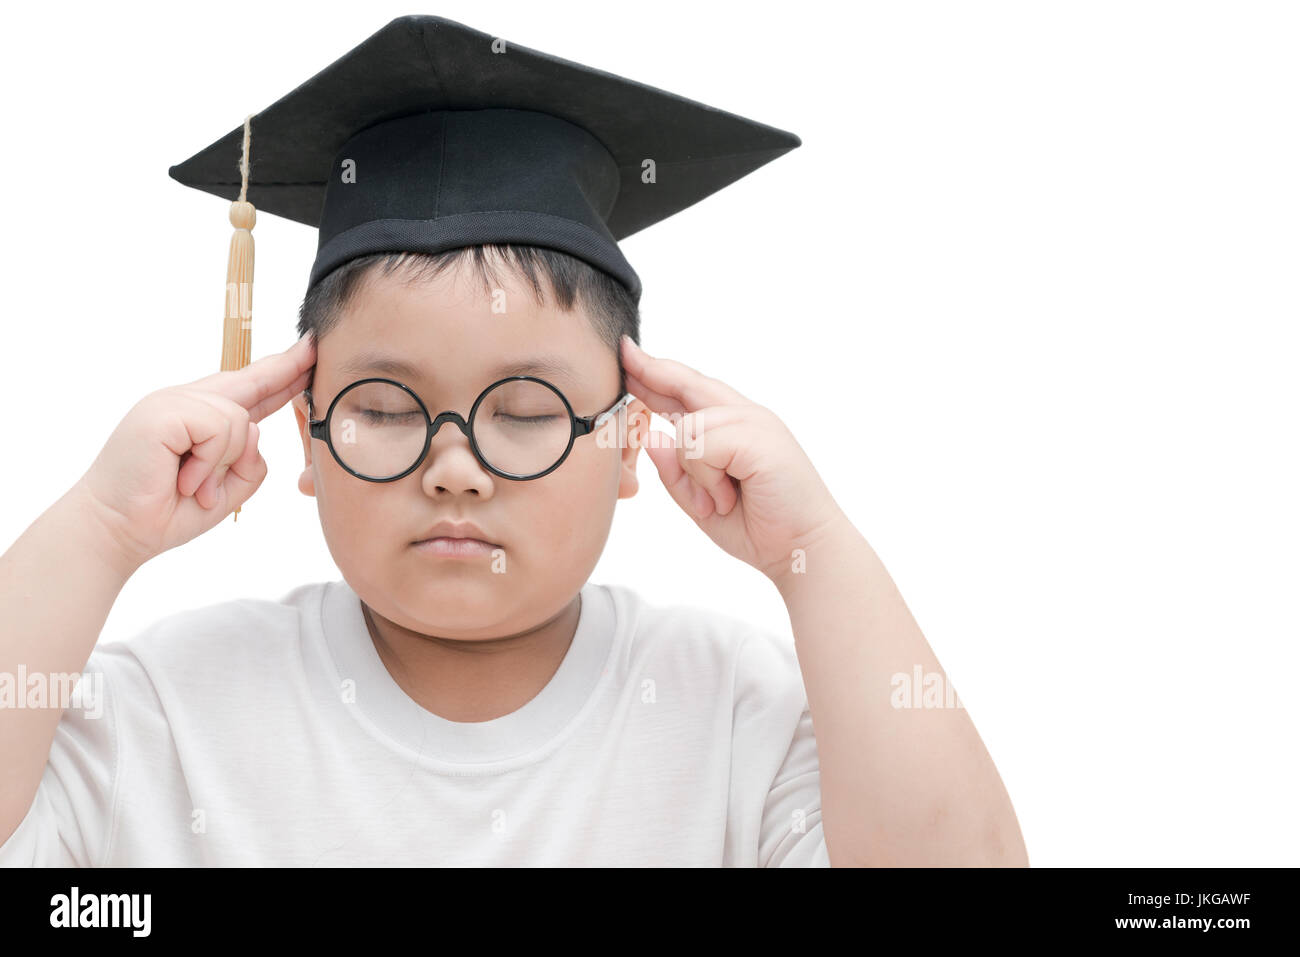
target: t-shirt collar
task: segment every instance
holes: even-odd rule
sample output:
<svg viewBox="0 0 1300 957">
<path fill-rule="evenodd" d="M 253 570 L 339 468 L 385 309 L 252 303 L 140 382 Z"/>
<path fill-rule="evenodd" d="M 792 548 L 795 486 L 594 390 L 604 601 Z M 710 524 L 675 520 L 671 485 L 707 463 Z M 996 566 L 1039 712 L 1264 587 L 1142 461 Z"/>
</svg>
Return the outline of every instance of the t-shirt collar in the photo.
<svg viewBox="0 0 1300 957">
<path fill-rule="evenodd" d="M 523 761 L 533 758 L 576 722 L 606 671 L 616 628 L 615 603 L 605 587 L 589 582 L 581 588 L 581 606 L 575 635 L 556 673 L 536 696 L 512 713 L 484 722 L 452 722 L 428 711 L 408 696 L 392 677 L 375 648 L 364 619 L 360 599 L 344 579 L 328 583 L 322 599 L 322 628 L 337 674 L 339 700 L 357 711 L 357 718 L 400 747 L 433 764 L 488 764 Z M 349 688 L 344 685 L 350 678 L 354 684 Z"/>
</svg>

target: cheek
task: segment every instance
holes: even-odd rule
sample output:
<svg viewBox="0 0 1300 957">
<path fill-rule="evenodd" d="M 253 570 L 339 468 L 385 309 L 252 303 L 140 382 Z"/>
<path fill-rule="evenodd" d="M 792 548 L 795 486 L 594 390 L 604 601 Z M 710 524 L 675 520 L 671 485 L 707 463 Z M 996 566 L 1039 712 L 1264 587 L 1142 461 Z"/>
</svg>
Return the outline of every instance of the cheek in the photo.
<svg viewBox="0 0 1300 957">
<path fill-rule="evenodd" d="M 557 470 L 542 479 L 522 484 L 533 488 L 520 488 L 518 501 L 506 509 L 513 525 L 517 516 L 532 529 L 531 540 L 543 543 L 581 538 L 585 529 L 594 524 L 599 525 L 606 510 L 606 499 L 612 498 L 617 487 L 618 466 L 610 450 L 599 450 L 599 454 L 591 455 L 575 447 L 569 456 Z"/>
<path fill-rule="evenodd" d="M 583 491 L 592 505 L 603 505 L 606 498 L 616 500 L 623 462 L 624 451 L 618 447 L 616 439 L 611 439 L 608 445 L 602 446 L 593 441 L 582 451 L 579 463 L 575 465 L 575 480 L 582 485 Z"/>
<path fill-rule="evenodd" d="M 395 491 L 386 486 L 365 482 L 343 471 L 331 458 L 328 462 L 321 461 L 316 464 L 316 495 L 322 526 L 328 537 L 351 552 L 360 553 L 380 547 L 386 538 L 396 540 L 402 530 L 402 522 L 391 517 L 393 507 L 388 503 L 397 501 L 394 495 L 384 495 L 385 491 Z"/>
<path fill-rule="evenodd" d="M 578 456 L 576 447 L 570 458 L 578 461 L 566 461 L 555 474 L 558 478 L 571 463 L 574 468 L 551 488 L 546 489 L 545 501 L 537 503 L 538 520 L 546 526 L 549 541 L 562 543 L 580 553 L 601 549 L 608 535 L 617 502 L 620 480 L 621 458 L 615 449 L 598 449 L 594 447 Z"/>
</svg>

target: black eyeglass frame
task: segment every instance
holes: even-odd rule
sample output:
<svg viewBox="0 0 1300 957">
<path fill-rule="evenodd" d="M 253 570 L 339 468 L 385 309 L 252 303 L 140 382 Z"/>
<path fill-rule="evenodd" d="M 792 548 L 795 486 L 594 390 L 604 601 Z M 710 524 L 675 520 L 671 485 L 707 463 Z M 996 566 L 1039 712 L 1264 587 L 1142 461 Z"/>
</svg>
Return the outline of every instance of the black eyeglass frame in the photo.
<svg viewBox="0 0 1300 957">
<path fill-rule="evenodd" d="M 444 422 L 451 421 L 466 436 L 476 459 L 483 468 L 497 476 L 514 481 L 529 481 L 543 477 L 558 468 L 567 458 L 577 438 L 593 432 L 635 396 L 627 392 L 605 411 L 589 417 L 577 416 L 564 394 L 553 384 L 535 376 L 519 375 L 500 379 L 486 387 L 475 400 L 467 420 L 454 411 L 445 411 L 431 418 L 426 406 L 413 390 L 401 382 L 383 377 L 370 377 L 350 383 L 335 396 L 322 420 L 309 420 L 310 436 L 325 441 L 336 462 L 351 475 L 368 482 L 385 483 L 400 480 L 420 468 L 427 457 L 432 439 Z M 489 393 L 498 386 L 511 381 L 532 381 L 545 386 L 559 397 L 570 419 L 570 436 L 564 452 L 554 464 L 544 471 L 529 475 L 517 475 L 497 469 L 488 462 L 478 446 L 473 434 L 472 424 L 478 409 Z M 357 387 L 374 381 L 398 386 L 415 401 L 426 420 L 426 436 L 423 449 L 413 464 L 400 474 L 387 478 L 377 478 L 358 473 L 347 465 L 334 447 L 328 428 L 334 409 L 345 394 Z M 303 391 L 308 403 L 309 417 L 314 405 L 310 388 Z"/>
</svg>

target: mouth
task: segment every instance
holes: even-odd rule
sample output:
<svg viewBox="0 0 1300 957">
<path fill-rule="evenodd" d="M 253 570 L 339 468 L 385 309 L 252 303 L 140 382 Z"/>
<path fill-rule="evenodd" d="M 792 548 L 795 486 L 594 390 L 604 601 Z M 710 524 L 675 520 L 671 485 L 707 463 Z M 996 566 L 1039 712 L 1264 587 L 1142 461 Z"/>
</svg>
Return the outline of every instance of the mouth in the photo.
<svg viewBox="0 0 1300 957">
<path fill-rule="evenodd" d="M 478 539 L 466 538 L 436 537 L 411 543 L 413 547 L 421 553 L 439 557 L 470 557 L 493 554 L 500 546 Z"/>
</svg>

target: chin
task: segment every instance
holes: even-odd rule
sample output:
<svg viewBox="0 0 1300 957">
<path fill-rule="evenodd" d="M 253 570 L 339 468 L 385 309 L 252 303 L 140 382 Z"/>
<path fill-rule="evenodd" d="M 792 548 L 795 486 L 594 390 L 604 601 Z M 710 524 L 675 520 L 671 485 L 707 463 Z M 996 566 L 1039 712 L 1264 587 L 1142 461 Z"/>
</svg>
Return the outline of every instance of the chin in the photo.
<svg viewBox="0 0 1300 957">
<path fill-rule="evenodd" d="M 446 620 L 480 618 L 486 614 L 498 618 L 520 593 L 519 576 L 492 573 L 488 568 L 469 568 L 465 563 L 447 562 L 448 568 L 423 568 L 413 572 L 408 568 L 400 574 L 394 574 L 374 583 L 377 591 L 388 595 L 395 605 Z"/>
<path fill-rule="evenodd" d="M 458 589 L 454 596 L 432 595 L 406 596 L 397 600 L 394 605 L 405 616 L 393 619 L 396 623 L 418 633 L 462 640 L 500 637 L 504 630 L 508 630 L 507 622 L 514 617 L 514 607 L 501 599 L 501 595 L 468 589 Z"/>
</svg>

